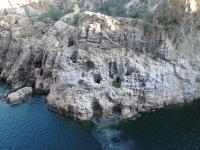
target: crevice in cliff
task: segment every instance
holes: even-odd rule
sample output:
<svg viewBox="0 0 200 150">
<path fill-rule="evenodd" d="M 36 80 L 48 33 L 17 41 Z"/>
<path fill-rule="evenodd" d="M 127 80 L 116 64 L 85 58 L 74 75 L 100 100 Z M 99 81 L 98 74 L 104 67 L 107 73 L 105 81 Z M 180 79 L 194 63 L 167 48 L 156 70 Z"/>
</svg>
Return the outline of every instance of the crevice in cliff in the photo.
<svg viewBox="0 0 200 150">
<path fill-rule="evenodd" d="M 185 82 L 189 84 L 191 84 L 190 80 L 189 79 L 185 79 L 182 77 L 177 73 L 175 64 L 172 64 L 174 71 L 174 75 L 180 80 Z"/>
<path fill-rule="evenodd" d="M 117 63 L 115 62 L 110 62 L 109 65 L 109 76 L 112 78 L 116 78 L 117 75 L 118 77 L 118 70 Z"/>
<path fill-rule="evenodd" d="M 133 74 L 134 73 L 138 74 L 139 72 L 139 70 L 135 67 L 131 67 L 129 65 L 126 71 L 125 76 L 129 76 Z"/>
<path fill-rule="evenodd" d="M 92 104 L 93 114 L 94 119 L 96 117 L 101 117 L 103 114 L 103 109 L 100 105 L 97 100 L 94 100 Z"/>
<path fill-rule="evenodd" d="M 0 75 L 2 73 L 3 67 L 0 67 Z"/>
</svg>

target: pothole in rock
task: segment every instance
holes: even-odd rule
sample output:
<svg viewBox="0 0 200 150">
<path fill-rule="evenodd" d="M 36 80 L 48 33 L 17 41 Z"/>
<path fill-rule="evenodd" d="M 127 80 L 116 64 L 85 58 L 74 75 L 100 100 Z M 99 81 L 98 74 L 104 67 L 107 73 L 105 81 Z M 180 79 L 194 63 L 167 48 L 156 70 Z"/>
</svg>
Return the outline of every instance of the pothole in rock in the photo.
<svg viewBox="0 0 200 150">
<path fill-rule="evenodd" d="M 94 82 L 100 84 L 100 83 L 102 79 L 101 75 L 99 74 L 95 74 L 94 77 Z"/>
<path fill-rule="evenodd" d="M 70 59 L 73 63 L 77 63 L 78 55 L 78 51 L 74 51 L 70 57 Z"/>
<path fill-rule="evenodd" d="M 75 45 L 75 41 L 74 37 L 70 37 L 68 40 L 68 47 L 71 47 Z"/>
<path fill-rule="evenodd" d="M 88 71 L 92 69 L 95 68 L 95 65 L 93 61 L 89 60 L 85 63 L 86 69 Z"/>
</svg>

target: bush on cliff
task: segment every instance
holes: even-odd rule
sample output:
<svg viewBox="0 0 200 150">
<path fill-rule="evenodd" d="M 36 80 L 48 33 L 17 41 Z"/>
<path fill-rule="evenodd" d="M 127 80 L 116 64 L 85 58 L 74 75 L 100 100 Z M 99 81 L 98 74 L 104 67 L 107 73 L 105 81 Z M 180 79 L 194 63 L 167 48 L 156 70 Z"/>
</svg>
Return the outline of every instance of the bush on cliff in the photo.
<svg viewBox="0 0 200 150">
<path fill-rule="evenodd" d="M 109 0 L 104 2 L 103 2 L 100 7 L 99 10 L 101 13 L 111 16 L 125 16 L 126 12 L 126 8 L 125 10 L 123 3 L 126 3 L 120 0 L 116 1 L 117 0 Z"/>
<path fill-rule="evenodd" d="M 129 10 L 128 11 L 126 7 L 125 9 L 125 5 L 128 1 L 129 3 L 129 0 L 109 0 L 104 2 L 103 2 L 100 7 L 98 11 L 104 14 L 111 16 L 118 17 L 116 16 L 120 17 L 124 17 L 137 18 L 142 18 L 146 15 L 148 11 L 148 7 L 142 8 L 144 9 L 137 10 L 133 8 Z"/>
<path fill-rule="evenodd" d="M 54 21 L 57 21 L 58 20 L 66 14 L 71 12 L 69 11 L 62 11 L 57 9 L 53 7 L 50 7 L 49 9 L 40 16 L 39 17 L 38 19 L 41 21 L 45 21 L 46 19 L 50 19 Z"/>
</svg>

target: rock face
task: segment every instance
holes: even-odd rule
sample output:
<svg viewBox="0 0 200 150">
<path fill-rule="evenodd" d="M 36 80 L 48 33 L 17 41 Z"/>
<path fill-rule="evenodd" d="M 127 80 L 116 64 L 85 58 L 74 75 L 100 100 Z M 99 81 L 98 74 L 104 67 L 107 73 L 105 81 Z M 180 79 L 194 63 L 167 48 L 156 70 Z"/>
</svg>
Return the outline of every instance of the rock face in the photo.
<svg viewBox="0 0 200 150">
<path fill-rule="evenodd" d="M 76 14 L 72 16 L 66 16 L 52 26 L 44 37 L 45 41 L 45 60 L 43 60 L 43 71 L 48 73 L 50 69 L 53 80 L 54 78 L 47 100 L 49 106 L 64 114 L 80 120 L 90 119 L 94 116 L 112 116 L 112 114 L 119 114 L 120 118 L 126 118 L 134 116 L 139 112 L 147 111 L 152 109 L 166 106 L 199 97 L 199 89 L 200 85 L 197 81 L 200 74 L 198 69 L 199 65 L 198 54 L 194 52 L 199 47 L 192 48 L 191 35 L 197 33 L 190 33 L 190 36 L 185 36 L 185 42 L 182 43 L 174 41 L 170 32 L 165 32 L 164 27 L 160 26 L 154 26 L 147 24 L 140 20 L 117 18 L 113 18 L 98 14 L 86 12 L 81 14 Z M 176 36 L 174 40 L 179 40 L 180 33 L 185 34 L 184 28 L 172 27 L 171 32 L 175 32 Z M 74 18 L 78 18 L 78 27 L 72 23 Z"/>
<path fill-rule="evenodd" d="M 33 92 L 33 89 L 30 87 L 25 87 L 21 89 L 16 91 L 17 92 L 10 93 L 7 98 L 8 103 L 12 104 L 10 105 L 15 105 L 21 103 L 22 101 L 23 100 L 24 100 L 31 96 Z"/>
<path fill-rule="evenodd" d="M 140 19 L 133 19 L 127 18 L 106 16 L 99 13 L 86 12 L 72 13 L 66 15 L 56 22 L 43 23 L 39 21 L 33 25 L 28 17 L 16 15 L 1 16 L 0 22 L 0 76 L 8 82 L 14 85 L 21 82 L 28 86 L 32 86 L 37 90 L 47 93 L 47 103 L 50 109 L 78 120 L 88 120 L 94 117 L 109 117 L 116 116 L 122 119 L 132 117 L 141 112 L 148 111 L 152 109 L 164 107 L 169 105 L 183 102 L 187 102 L 200 97 L 200 46 L 199 13 L 185 12 L 184 14 L 174 13 L 181 16 L 186 16 L 175 25 L 171 23 L 159 23 L 154 17 L 152 22 L 147 22 Z M 8 97 L 14 103 L 20 99 L 31 93 L 31 90 L 25 94 L 23 88 L 15 93 L 11 93 Z M 151 14 L 160 15 L 160 2 L 153 10 Z M 136 7 L 135 0 L 130 5 Z"/>
</svg>

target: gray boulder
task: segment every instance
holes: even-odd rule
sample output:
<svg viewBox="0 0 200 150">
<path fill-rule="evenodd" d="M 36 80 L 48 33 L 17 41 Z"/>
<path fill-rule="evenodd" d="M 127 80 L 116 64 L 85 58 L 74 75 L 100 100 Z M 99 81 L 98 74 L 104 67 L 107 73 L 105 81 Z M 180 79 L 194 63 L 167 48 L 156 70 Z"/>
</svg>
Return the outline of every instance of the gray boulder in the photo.
<svg viewBox="0 0 200 150">
<path fill-rule="evenodd" d="M 32 87 L 25 87 L 21 89 L 20 89 L 15 92 L 10 93 L 7 98 L 7 102 L 11 104 L 11 105 L 15 105 L 20 103 L 24 100 L 28 98 L 28 97 L 32 95 L 33 91 Z"/>
</svg>

